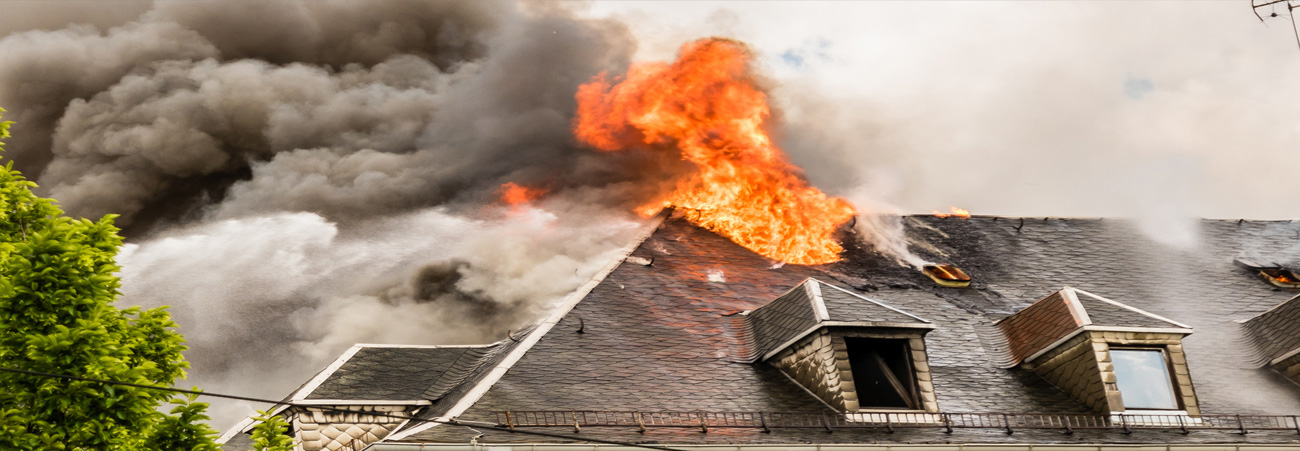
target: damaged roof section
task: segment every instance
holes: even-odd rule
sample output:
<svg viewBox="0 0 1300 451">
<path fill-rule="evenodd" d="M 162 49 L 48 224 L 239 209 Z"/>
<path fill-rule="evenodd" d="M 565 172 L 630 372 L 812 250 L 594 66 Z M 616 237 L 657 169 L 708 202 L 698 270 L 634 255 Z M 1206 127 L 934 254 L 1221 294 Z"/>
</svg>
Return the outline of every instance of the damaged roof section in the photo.
<svg viewBox="0 0 1300 451">
<path fill-rule="evenodd" d="M 741 360 L 751 362 L 769 358 L 819 328 L 827 326 L 849 326 L 891 328 L 923 328 L 930 329 L 934 327 L 929 321 L 880 302 L 812 278 L 807 278 L 801 283 L 774 300 L 746 314 L 746 325 L 750 332 L 747 336 L 753 343 L 748 346 L 741 346 L 749 352 Z"/>
</svg>

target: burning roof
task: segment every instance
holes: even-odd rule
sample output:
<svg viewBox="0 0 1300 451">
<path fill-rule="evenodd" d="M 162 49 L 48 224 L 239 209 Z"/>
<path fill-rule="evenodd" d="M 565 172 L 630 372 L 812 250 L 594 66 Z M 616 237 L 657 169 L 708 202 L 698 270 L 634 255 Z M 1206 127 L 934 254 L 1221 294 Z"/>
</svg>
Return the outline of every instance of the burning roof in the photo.
<svg viewBox="0 0 1300 451">
<path fill-rule="evenodd" d="M 684 210 L 691 222 L 716 232 L 757 253 L 786 263 L 821 264 L 837 261 L 842 248 L 833 235 L 854 216 L 854 208 L 844 199 L 831 197 L 806 182 L 768 134 L 766 122 L 770 115 L 766 94 L 756 87 L 749 72 L 750 52 L 743 42 L 713 38 L 685 44 L 675 63 L 635 63 L 622 78 L 613 81 L 604 73 L 580 88 L 577 97 L 579 108 L 573 131 L 580 141 L 605 152 L 641 147 L 680 152 L 681 158 L 694 164 L 697 171 L 680 180 L 673 191 L 639 209 L 647 217 L 668 206 Z"/>
<path fill-rule="evenodd" d="M 835 418 L 837 414 L 770 363 L 739 360 L 735 350 L 750 338 L 739 311 L 761 312 L 810 278 L 818 283 L 830 318 L 854 308 L 879 306 L 861 299 L 868 298 L 931 321 L 934 327 L 924 337 L 928 373 L 939 412 L 1003 412 L 1020 419 L 1036 415 L 1091 415 L 1091 409 L 1030 371 L 1005 367 L 1006 343 L 993 323 L 1068 285 L 1087 287 L 1149 314 L 1076 293 L 1094 323 L 1114 323 L 1119 327 L 1167 324 L 1166 316 L 1196 327 L 1196 334 L 1181 345 L 1206 423 L 1217 414 L 1293 414 L 1300 411 L 1300 390 L 1275 372 L 1254 367 L 1255 352 L 1236 321 L 1268 310 L 1293 296 L 1245 275 L 1226 258 L 1245 248 L 1274 248 L 1293 242 L 1297 225 L 1203 221 L 1204 246 L 1190 250 L 1156 245 L 1134 226 L 1117 220 L 1056 219 L 1019 221 L 984 216 L 960 220 L 922 216 L 905 218 L 909 238 L 926 243 L 925 258 L 944 257 L 975 275 L 980 284 L 957 290 L 934 286 L 927 276 L 859 245 L 847 245 L 840 262 L 817 266 L 787 265 L 774 269 L 769 259 L 675 216 L 631 249 L 627 262 L 614 266 L 575 295 L 571 309 L 543 323 L 546 327 L 522 337 L 517 348 L 486 367 L 420 415 L 429 418 L 456 416 L 459 420 L 497 422 L 507 410 L 518 426 L 526 415 L 542 431 L 579 427 L 581 437 L 668 443 L 962 443 L 997 442 L 1283 443 L 1294 439 L 1294 431 L 1196 432 L 1189 435 L 1138 427 L 1129 434 L 1104 429 L 1065 435 L 1058 429 L 1018 428 L 1012 436 L 1000 430 L 958 429 L 950 435 L 942 432 L 942 421 L 914 429 L 836 425 L 832 435 L 821 429 L 749 426 L 699 428 L 655 427 L 638 430 L 635 421 L 601 423 L 609 412 L 777 412 Z M 477 433 L 460 426 L 410 426 L 384 440 L 407 443 L 463 443 Z M 551 441 L 487 431 L 479 443 Z M 708 282 L 706 272 L 717 269 L 726 272 L 726 282 Z M 565 412 L 549 426 L 538 426 L 540 415 Z M 850 292 L 841 299 L 829 299 L 834 285 Z M 817 308 L 807 296 L 807 310 L 786 317 L 806 316 Z M 1169 287 L 1169 273 L 1190 275 Z M 813 325 L 807 321 L 781 330 Z M 970 417 L 1001 422 L 997 417 Z"/>
</svg>

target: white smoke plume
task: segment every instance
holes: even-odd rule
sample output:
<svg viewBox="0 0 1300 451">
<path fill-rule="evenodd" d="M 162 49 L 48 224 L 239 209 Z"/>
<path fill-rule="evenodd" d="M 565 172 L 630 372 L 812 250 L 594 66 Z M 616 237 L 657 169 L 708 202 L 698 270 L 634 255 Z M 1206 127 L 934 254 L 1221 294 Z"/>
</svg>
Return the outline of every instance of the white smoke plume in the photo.
<svg viewBox="0 0 1300 451">
<path fill-rule="evenodd" d="M 591 211 L 580 214 L 564 211 L 563 205 L 548 205 L 560 215 L 536 208 L 510 210 L 491 206 L 474 218 L 439 207 L 366 221 L 342 227 L 315 213 L 288 212 L 212 221 L 170 229 L 160 237 L 125 246 L 118 259 L 123 268 L 123 304 L 168 305 L 190 344 L 191 378 L 187 382 L 211 391 L 277 398 L 284 396 L 354 343 L 437 344 L 489 343 L 504 338 L 506 333 L 544 315 L 548 308 L 615 256 L 611 254 L 634 235 L 638 222 L 631 218 Z M 214 402 L 213 419 L 221 428 L 252 411 L 248 403 Z"/>
</svg>

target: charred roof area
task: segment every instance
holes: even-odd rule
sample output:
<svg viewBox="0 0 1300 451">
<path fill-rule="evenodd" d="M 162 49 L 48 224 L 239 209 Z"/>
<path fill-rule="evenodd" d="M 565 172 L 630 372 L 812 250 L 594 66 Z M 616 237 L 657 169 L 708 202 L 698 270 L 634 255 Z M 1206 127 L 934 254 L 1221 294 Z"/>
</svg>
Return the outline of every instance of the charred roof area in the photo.
<svg viewBox="0 0 1300 451">
<path fill-rule="evenodd" d="M 1111 219 L 1088 219 L 903 216 L 910 248 L 926 261 L 952 263 L 972 278 L 967 288 L 941 287 L 916 268 L 901 266 L 845 231 L 841 236 L 845 249 L 840 262 L 819 266 L 781 265 L 678 218 L 669 218 L 634 250 L 627 262 L 615 268 L 502 376 L 460 419 L 493 422 L 501 411 L 671 411 L 834 412 L 771 364 L 736 358 L 754 353 L 740 348 L 752 341 L 737 312 L 753 311 L 779 298 L 809 278 L 840 288 L 926 319 L 936 327 L 923 338 L 940 411 L 1085 414 L 1089 408 L 1030 371 L 1007 367 L 1007 345 L 994 323 L 1069 285 L 1194 328 L 1182 343 L 1203 413 L 1293 415 L 1300 411 L 1300 388 L 1273 370 L 1258 367 L 1256 346 L 1239 323 L 1294 297 L 1298 292 L 1273 286 L 1234 266 L 1233 257 L 1246 253 L 1293 265 L 1300 256 L 1300 225 L 1282 221 L 1201 221 L 1198 245 L 1173 248 L 1150 238 L 1131 222 Z M 1033 430 L 1008 435 L 1000 431 L 960 430 L 950 435 L 934 430 L 840 430 L 734 428 L 707 429 L 663 428 L 642 432 L 633 427 L 582 428 L 581 435 L 606 439 L 669 443 L 811 443 L 893 441 L 916 443 L 973 442 L 1187 442 L 1191 443 L 1290 442 L 1296 431 L 1242 435 L 1225 432 L 1195 432 L 1188 435 L 1155 431 L 1081 431 L 1073 435 Z M 400 436 L 399 442 L 462 442 L 478 434 L 458 426 L 439 426 Z M 489 431 L 479 443 L 545 440 Z M 1097 305 L 1100 313 L 1112 305 Z"/>
</svg>

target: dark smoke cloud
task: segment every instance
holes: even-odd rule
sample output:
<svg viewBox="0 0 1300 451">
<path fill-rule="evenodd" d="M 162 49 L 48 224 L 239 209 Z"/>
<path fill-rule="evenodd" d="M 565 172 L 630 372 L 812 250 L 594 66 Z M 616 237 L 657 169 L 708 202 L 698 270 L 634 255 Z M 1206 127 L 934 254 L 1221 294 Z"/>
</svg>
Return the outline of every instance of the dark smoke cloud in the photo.
<svg viewBox="0 0 1300 451">
<path fill-rule="evenodd" d="M 681 169 L 681 164 L 655 152 L 600 153 L 578 148 L 570 136 L 576 87 L 600 72 L 624 70 L 636 45 L 622 23 L 578 18 L 571 3 L 491 1 L 238 1 L 159 2 L 138 16 L 89 19 L 70 13 L 68 26 L 47 17 L 0 38 L 0 103 L 16 123 L 5 155 L 75 216 L 120 215 L 130 243 L 121 254 L 124 305 L 169 305 L 190 344 L 191 382 L 211 391 L 281 397 L 355 342 L 450 344 L 492 342 L 537 317 L 602 266 L 634 230 L 626 212 Z M 550 191 L 543 208 L 507 209 L 496 205 L 497 189 L 506 180 Z M 221 429 L 250 412 L 252 405 L 214 402 L 213 423 Z M 65 5 L 23 10 L 33 18 L 66 14 Z"/>
<path fill-rule="evenodd" d="M 314 211 L 338 221 L 399 212 L 461 200 L 479 200 L 505 180 L 564 187 L 621 183 L 640 177 L 656 177 L 663 165 L 636 154 L 593 155 L 576 149 L 568 132 L 576 87 L 598 72 L 625 68 L 634 43 L 620 23 L 577 19 L 559 7 L 520 7 L 508 1 L 421 2 L 164 2 L 133 22 L 106 30 L 90 26 L 18 33 L 0 41 L 0 101 L 18 123 L 8 155 L 72 214 L 93 218 L 110 212 L 122 215 L 121 224 L 173 222 L 200 215 L 231 217 L 274 211 Z M 629 193 L 612 190 L 606 202 L 627 202 Z"/>
</svg>

